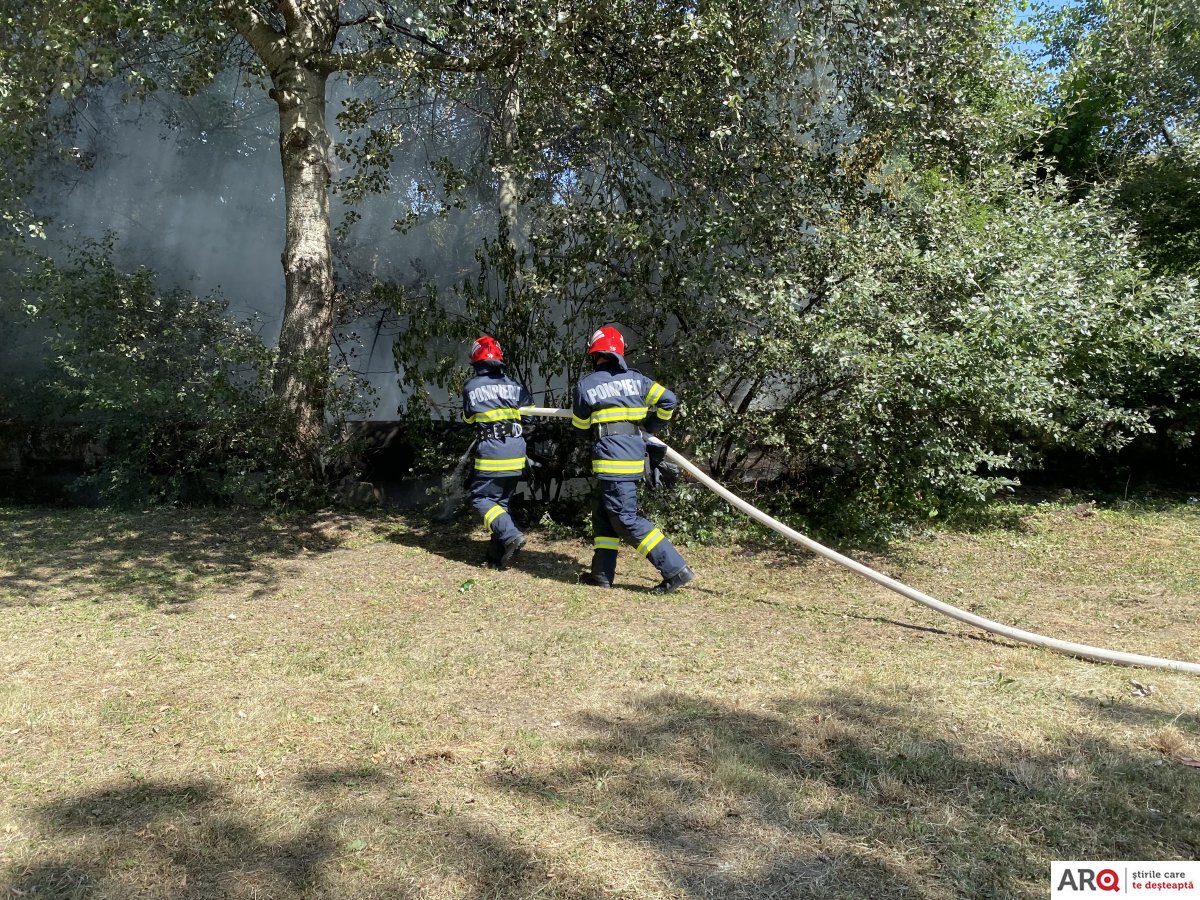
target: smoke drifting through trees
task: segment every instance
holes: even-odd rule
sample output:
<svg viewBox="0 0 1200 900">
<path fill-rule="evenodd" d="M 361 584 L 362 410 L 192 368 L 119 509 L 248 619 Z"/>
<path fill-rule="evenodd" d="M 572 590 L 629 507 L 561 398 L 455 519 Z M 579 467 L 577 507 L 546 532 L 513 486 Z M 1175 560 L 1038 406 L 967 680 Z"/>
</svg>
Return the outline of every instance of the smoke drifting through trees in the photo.
<svg viewBox="0 0 1200 900">
<path fill-rule="evenodd" d="M 92 100 L 83 111 L 75 139 L 79 163 L 61 162 L 43 172 L 32 206 L 49 221 L 47 250 L 58 258 L 83 240 L 115 235 L 115 261 L 123 268 L 149 267 L 160 273 L 162 287 L 177 287 L 201 296 L 217 291 L 229 301 L 232 314 L 252 320 L 268 345 L 278 340 L 283 296 L 278 264 L 283 244 L 283 207 L 274 104 L 258 91 L 248 91 L 228 76 L 193 98 L 157 94 L 149 104 L 125 104 L 116 88 Z M 436 183 L 429 156 L 434 147 L 427 135 L 418 135 L 396 152 L 389 176 L 393 190 L 365 196 L 354 203 L 354 218 L 334 247 L 340 286 L 348 300 L 342 311 L 353 316 L 353 295 L 382 280 L 419 292 L 432 286 L 443 293 L 478 268 L 474 255 L 481 235 L 494 233 L 494 216 L 479 208 L 437 211 L 418 187 Z M 404 399 L 393 364 L 392 341 L 399 327 L 391 313 L 359 307 L 362 317 L 342 321 L 335 351 L 348 354 L 350 366 L 367 381 L 377 398 L 372 418 L 391 419 Z M 329 126 L 338 141 L 345 138 L 332 121 L 349 88 L 335 84 Z M 402 233 L 393 226 L 413 211 L 418 218 Z M 335 194 L 335 223 L 345 214 Z M 437 146 L 439 157 L 453 148 Z"/>
</svg>

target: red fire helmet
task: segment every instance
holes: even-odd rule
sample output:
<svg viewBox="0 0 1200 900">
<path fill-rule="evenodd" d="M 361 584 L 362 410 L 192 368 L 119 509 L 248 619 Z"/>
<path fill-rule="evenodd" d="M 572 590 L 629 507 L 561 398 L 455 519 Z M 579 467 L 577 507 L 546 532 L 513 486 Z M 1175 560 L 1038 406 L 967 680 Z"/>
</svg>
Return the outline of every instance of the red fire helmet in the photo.
<svg viewBox="0 0 1200 900">
<path fill-rule="evenodd" d="M 603 326 L 592 335 L 586 354 L 603 353 L 610 353 L 623 357 L 625 350 L 624 340 L 620 332 L 612 326 Z"/>
<path fill-rule="evenodd" d="M 489 336 L 483 335 L 476 339 L 471 348 L 470 360 L 471 364 L 490 361 L 503 362 L 503 353 L 499 343 Z"/>
</svg>

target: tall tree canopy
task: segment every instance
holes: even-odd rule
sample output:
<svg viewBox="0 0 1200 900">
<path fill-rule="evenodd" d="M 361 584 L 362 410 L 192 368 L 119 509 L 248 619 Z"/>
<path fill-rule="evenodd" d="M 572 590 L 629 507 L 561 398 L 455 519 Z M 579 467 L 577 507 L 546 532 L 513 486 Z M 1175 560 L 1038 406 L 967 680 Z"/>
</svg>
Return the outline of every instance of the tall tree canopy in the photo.
<svg viewBox="0 0 1200 900">
<path fill-rule="evenodd" d="M 1043 31 L 1051 65 L 1058 72 L 1052 98 L 1058 124 L 1045 143 L 1063 172 L 1077 178 L 1102 179 L 1114 175 L 1121 166 L 1151 151 L 1176 144 L 1179 134 L 1195 128 L 1200 110 L 1200 6 L 1192 0 L 1083 0 L 1046 15 Z"/>
<path fill-rule="evenodd" d="M 1043 14 L 1041 26 L 1055 79 L 1048 100 L 1054 123 L 1042 142 L 1056 170 L 1078 184 L 1099 185 L 1110 190 L 1115 203 L 1138 226 L 1146 254 L 1157 270 L 1168 272 L 1200 272 L 1200 165 L 1200 6 L 1193 0 L 1085 0 Z"/>
<path fill-rule="evenodd" d="M 6 149 L 20 151 L 39 136 L 55 106 L 108 79 L 121 78 L 135 91 L 152 90 L 163 82 L 184 91 L 193 90 L 228 65 L 243 65 L 251 77 L 260 78 L 278 107 L 280 148 L 286 199 L 284 255 L 285 301 L 275 384 L 277 396 L 292 418 L 294 452 L 307 452 L 323 426 L 324 395 L 333 322 L 334 285 L 330 249 L 330 138 L 327 125 L 327 81 L 333 73 L 383 68 L 413 71 L 425 67 L 466 72 L 490 66 L 507 47 L 490 43 L 493 36 L 465 15 L 452 22 L 456 27 L 435 35 L 386 3 L 289 2 L 267 3 L 235 2 L 176 2 L 69 2 L 50 5 L 9 4 L 4 15 L 3 89 L 0 105 L 6 119 L 26 126 L 5 130 Z"/>
<path fill-rule="evenodd" d="M 369 86 L 347 108 L 346 122 L 366 135 L 344 155 L 362 174 L 386 167 L 398 129 L 378 126 L 396 98 L 427 100 L 436 93 L 484 112 L 490 123 L 475 176 L 490 176 L 503 229 L 494 250 L 508 255 L 506 303 L 517 304 L 531 286 L 573 294 L 570 282 L 617 276 L 585 287 L 589 294 L 617 301 L 631 264 L 645 275 L 633 284 L 688 282 L 682 293 L 701 291 L 719 256 L 742 261 L 744 272 L 772 250 L 773 234 L 806 228 L 817 203 L 831 209 L 862 190 L 862 177 L 889 152 L 888 133 L 916 136 L 910 143 L 947 148 L 962 140 L 963 117 L 986 88 L 980 36 L 993 22 L 993 4 L 962 0 L 939 3 L 757 3 L 729 0 L 672 6 L 646 0 L 550 0 L 479 3 L 303 0 L 196 2 L 78 2 L 41 5 L 9 4 L 3 15 L 0 94 L 6 156 L 29 158 L 29 144 L 47 136 L 46 122 L 94 85 L 120 78 L 134 94 L 165 86 L 190 92 L 233 64 L 266 87 L 277 106 L 286 203 L 283 264 L 286 292 L 275 388 L 293 418 L 297 450 L 310 446 L 321 427 L 335 293 L 330 247 L 331 151 L 326 109 L 330 77 L 340 75 Z M 522 218 L 521 207 L 542 201 L 562 206 L 566 195 L 590 197 L 556 222 L 542 207 L 539 235 L 528 230 L 538 213 Z M 561 259 L 549 268 L 548 255 L 518 276 L 512 262 L 536 239 Z M 803 212 L 771 195 L 805 179 L 817 188 Z"/>
<path fill-rule="evenodd" d="M 509 336 L 528 374 L 565 383 L 580 363 L 579 342 L 605 319 L 627 321 L 644 349 L 653 351 L 680 334 L 698 365 L 689 372 L 713 402 L 737 380 L 737 360 L 765 351 L 760 335 L 774 318 L 797 313 L 826 295 L 829 270 L 820 263 L 819 239 L 885 204 L 889 171 L 898 165 L 939 165 L 969 171 L 1021 127 L 1028 108 L 1013 97 L 1030 93 L 1020 66 L 1003 50 L 996 5 L 982 2 L 849 4 L 818 1 L 804 4 L 723 3 L 663 12 L 657 6 L 633 7 L 620 26 L 605 32 L 585 24 L 558 35 L 567 51 L 522 57 L 516 70 L 474 101 L 502 137 L 491 163 L 508 179 L 517 202 L 505 219 L 507 236 L 485 248 L 478 277 L 431 315 L 428 296 L 406 292 L 395 299 L 411 328 L 398 349 L 407 373 L 414 373 L 435 337 L 489 327 Z M 439 359 L 430 359 L 435 380 L 450 377 Z"/>
</svg>

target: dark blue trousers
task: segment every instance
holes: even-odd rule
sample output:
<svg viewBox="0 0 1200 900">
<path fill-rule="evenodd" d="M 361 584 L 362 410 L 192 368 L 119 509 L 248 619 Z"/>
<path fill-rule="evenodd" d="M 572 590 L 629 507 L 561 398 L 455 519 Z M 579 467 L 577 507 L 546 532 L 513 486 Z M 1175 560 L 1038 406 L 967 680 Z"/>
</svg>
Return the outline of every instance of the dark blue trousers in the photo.
<svg viewBox="0 0 1200 900">
<path fill-rule="evenodd" d="M 491 533 L 492 554 L 498 559 L 504 545 L 522 536 L 522 532 L 518 529 L 508 511 L 509 503 L 521 476 L 490 477 L 477 474 L 472 481 L 469 489 L 470 501 L 474 509 L 480 514 Z"/>
<path fill-rule="evenodd" d="M 656 567 L 664 579 L 672 577 L 685 567 L 686 563 L 677 550 L 658 528 L 638 513 L 636 481 L 613 481 L 599 480 L 593 514 L 594 550 L 591 573 L 612 583 L 615 576 L 616 561 L 620 540 L 624 539 Z"/>
</svg>

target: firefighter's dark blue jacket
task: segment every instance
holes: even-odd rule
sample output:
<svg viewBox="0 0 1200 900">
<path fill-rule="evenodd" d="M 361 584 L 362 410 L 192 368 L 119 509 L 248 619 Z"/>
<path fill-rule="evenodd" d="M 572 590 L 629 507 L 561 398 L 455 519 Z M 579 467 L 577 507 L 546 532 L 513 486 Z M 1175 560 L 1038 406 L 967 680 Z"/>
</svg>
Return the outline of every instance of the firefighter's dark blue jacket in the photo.
<svg viewBox="0 0 1200 900">
<path fill-rule="evenodd" d="M 575 390 L 572 424 L 577 428 L 586 430 L 603 423 L 628 422 L 639 424 L 653 432 L 664 426 L 671 418 L 678 402 L 674 393 L 640 372 L 625 368 L 622 361 L 614 360 L 580 379 Z M 635 481 L 642 476 L 645 445 L 640 434 L 597 436 L 593 444 L 592 455 L 592 471 L 599 479 L 609 481 Z"/>
<path fill-rule="evenodd" d="M 482 436 L 477 446 L 474 463 L 476 474 L 491 477 L 516 476 L 522 474 L 525 466 L 526 444 L 523 435 L 498 436 L 484 427 L 497 422 L 520 426 L 520 406 L 532 406 L 532 398 L 526 387 L 504 373 L 501 366 L 483 363 L 475 367 L 476 374 L 465 383 L 463 390 L 463 418 L 465 422 L 481 426 Z"/>
</svg>

